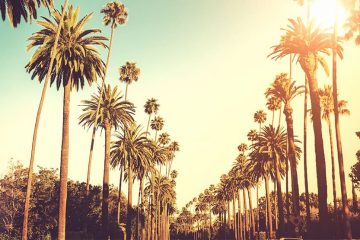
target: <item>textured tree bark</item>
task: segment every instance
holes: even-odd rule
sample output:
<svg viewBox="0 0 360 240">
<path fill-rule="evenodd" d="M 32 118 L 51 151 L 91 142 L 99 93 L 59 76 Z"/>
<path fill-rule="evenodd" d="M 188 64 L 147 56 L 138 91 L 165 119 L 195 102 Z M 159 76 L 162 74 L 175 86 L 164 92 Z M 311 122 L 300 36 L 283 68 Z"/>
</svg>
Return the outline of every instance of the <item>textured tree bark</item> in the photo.
<svg viewBox="0 0 360 240">
<path fill-rule="evenodd" d="M 300 64 L 305 73 L 308 80 L 310 93 L 311 105 L 312 112 L 313 118 L 313 127 L 315 142 L 316 167 L 317 175 L 318 196 L 319 202 L 319 214 L 320 234 L 324 237 L 328 236 L 328 228 L 327 230 L 328 222 L 327 193 L 326 168 L 326 163 L 325 159 L 323 142 L 322 131 L 321 115 L 320 110 L 320 101 L 318 91 L 318 85 L 316 77 L 317 63 L 317 56 L 313 54 L 309 53 L 309 55 L 304 57 L 300 59 Z"/>
<path fill-rule="evenodd" d="M 288 151 L 289 149 L 289 154 L 288 152 L 290 163 L 291 177 L 292 191 L 293 209 L 294 213 L 296 216 L 300 216 L 299 205 L 299 190 L 298 181 L 296 161 L 295 150 L 294 135 L 293 122 L 292 113 L 293 111 L 290 105 L 290 103 L 286 103 L 284 110 L 284 113 L 286 118 L 287 128 L 287 133 L 289 146 Z"/>
<path fill-rule="evenodd" d="M 67 187 L 68 166 L 69 154 L 69 127 L 70 105 L 70 97 L 71 85 L 71 81 L 69 78 L 68 82 L 64 88 L 63 111 L 63 118 L 62 141 L 61 155 L 60 178 L 60 184 L 59 207 L 59 211 L 58 240 L 65 240 L 66 216 Z"/>
<path fill-rule="evenodd" d="M 284 217 L 283 206 L 283 202 L 281 186 L 281 178 L 279 168 L 279 157 L 277 154 L 276 157 L 275 162 L 276 160 L 275 169 L 276 174 L 277 182 L 276 180 L 277 188 L 277 197 L 279 221 L 279 233 L 282 234 L 284 230 Z"/>
</svg>

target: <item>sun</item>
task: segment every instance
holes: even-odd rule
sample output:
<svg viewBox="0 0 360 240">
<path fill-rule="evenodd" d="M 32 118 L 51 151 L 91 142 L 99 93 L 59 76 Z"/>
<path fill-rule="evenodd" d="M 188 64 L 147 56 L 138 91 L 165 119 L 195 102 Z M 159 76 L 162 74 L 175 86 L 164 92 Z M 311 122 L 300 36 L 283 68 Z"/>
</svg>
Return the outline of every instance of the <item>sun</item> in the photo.
<svg viewBox="0 0 360 240">
<path fill-rule="evenodd" d="M 317 24 L 323 28 L 332 28 L 334 24 L 335 20 L 336 13 L 337 13 L 338 21 L 338 27 L 343 26 L 347 17 L 347 14 L 344 8 L 340 4 L 336 4 L 336 0 L 314 0 L 310 9 L 310 12 L 311 18 L 315 20 Z"/>
</svg>

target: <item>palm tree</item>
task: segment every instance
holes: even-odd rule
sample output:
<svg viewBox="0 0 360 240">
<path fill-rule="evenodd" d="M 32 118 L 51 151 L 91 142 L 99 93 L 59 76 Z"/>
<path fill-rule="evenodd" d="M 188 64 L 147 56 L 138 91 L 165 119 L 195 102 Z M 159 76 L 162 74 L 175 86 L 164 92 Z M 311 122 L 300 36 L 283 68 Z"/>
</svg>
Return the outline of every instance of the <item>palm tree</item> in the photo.
<svg viewBox="0 0 360 240">
<path fill-rule="evenodd" d="M 29 19 L 31 23 L 33 18 L 37 19 L 37 8 L 41 6 L 43 6 L 49 9 L 53 9 L 54 1 L 52 0 L 0 0 L 0 10 L 1 16 L 3 21 L 5 21 L 7 15 L 9 19 L 11 25 L 16 28 L 19 23 L 20 23 L 23 17 L 26 23 Z"/>
<path fill-rule="evenodd" d="M 30 200 L 32 184 L 33 166 L 34 164 L 37 135 L 38 128 L 43 105 L 45 98 L 47 88 L 53 66 L 54 60 L 57 53 L 57 48 L 61 29 L 63 25 L 65 13 L 68 1 L 69 0 L 65 0 L 62 11 L 59 24 L 57 28 L 53 47 L 52 48 L 52 53 L 50 59 L 49 67 L 46 75 L 43 88 L 42 93 L 40 100 L 36 117 L 33 135 L 31 153 L 29 164 L 28 172 L 27 187 L 24 208 L 24 214 L 22 232 L 22 240 L 27 240 L 28 234 L 28 217 L 30 204 Z M 5 5 L 0 3 L 0 8 Z M 3 18 L 4 20 L 4 15 Z"/>
<path fill-rule="evenodd" d="M 151 121 L 151 127 L 154 131 L 155 129 L 155 136 L 154 140 L 156 141 L 157 139 L 157 135 L 158 131 L 161 131 L 164 125 L 164 121 L 162 117 L 158 116 L 157 116 L 152 120 Z"/>
<path fill-rule="evenodd" d="M 136 125 L 137 124 L 133 124 L 129 126 L 123 126 L 121 131 L 116 136 L 117 139 L 114 143 L 113 148 L 114 153 L 117 157 L 119 162 L 124 161 L 131 169 L 127 175 L 129 189 L 128 210 L 126 229 L 126 233 L 127 239 L 132 239 L 131 218 L 132 220 L 132 195 L 133 171 L 141 166 L 145 166 L 151 164 L 148 162 L 151 158 L 152 152 L 152 146 L 150 141 L 146 137 L 146 133 L 141 131 L 141 127 Z"/>
<path fill-rule="evenodd" d="M 334 208 L 334 212 L 335 214 L 337 209 L 336 194 L 336 190 L 335 167 L 334 153 L 333 138 L 333 132 L 332 128 L 331 119 L 330 120 L 331 115 L 334 111 L 333 96 L 332 94 L 333 90 L 331 85 L 326 85 L 325 84 L 324 89 L 319 89 L 320 102 L 321 106 L 322 115 L 322 119 L 327 123 L 328 127 L 329 136 L 330 142 L 331 162 L 332 170 L 332 178 L 333 196 Z M 339 114 L 345 115 L 349 115 L 350 111 L 346 108 L 347 102 L 343 100 L 341 100 L 338 104 L 338 110 Z"/>
<path fill-rule="evenodd" d="M 274 171 L 273 175 L 275 175 L 277 187 L 277 202 L 278 208 L 279 222 L 280 236 L 284 228 L 284 223 L 283 202 L 281 186 L 281 179 L 284 174 L 284 162 L 287 161 L 287 134 L 285 130 L 279 128 L 275 128 L 271 126 L 267 126 L 263 128 L 263 131 L 259 135 L 258 140 L 253 146 L 254 150 L 261 152 L 266 153 L 268 157 L 272 160 L 273 167 L 272 171 Z M 300 155 L 300 149 L 296 146 L 296 156 L 299 157 Z"/>
<path fill-rule="evenodd" d="M 95 123 L 99 125 L 95 127 L 101 127 L 105 132 L 105 144 L 104 163 L 103 186 L 102 209 L 102 224 L 104 237 L 107 238 L 108 234 L 108 224 L 109 184 L 110 156 L 110 147 L 111 131 L 113 127 L 116 130 L 133 122 L 133 115 L 135 111 L 133 104 L 122 100 L 123 96 L 118 92 L 117 87 L 112 89 L 109 84 L 104 88 L 104 92 L 101 96 L 101 88 L 98 86 L 98 94 L 92 95 L 91 100 L 86 100 L 82 101 L 83 111 L 84 112 L 79 118 L 79 124 L 89 127 L 93 126 Z M 98 118 L 98 124 L 96 118 L 97 107 L 99 102 L 101 102 Z"/>
<path fill-rule="evenodd" d="M 250 160 L 248 165 L 247 166 L 247 171 L 249 175 L 253 177 L 253 179 L 259 179 L 260 177 L 264 178 L 265 182 L 266 202 L 267 215 L 268 219 L 267 220 L 269 228 L 269 238 L 273 238 L 273 232 L 271 215 L 271 204 L 269 194 L 269 179 L 271 168 L 271 159 L 266 156 L 266 154 L 262 153 L 262 151 L 258 145 L 257 147 L 257 142 L 251 145 L 252 152 L 249 154 Z"/>
<path fill-rule="evenodd" d="M 316 75 L 319 62 L 327 71 L 327 65 L 321 53 L 329 54 L 329 49 L 333 48 L 333 42 L 330 33 L 322 31 L 318 28 L 314 27 L 312 23 L 310 23 L 306 26 L 299 17 L 298 20 L 290 19 L 290 24 L 286 32 L 281 41 L 278 45 L 273 46 L 273 52 L 268 56 L 273 56 L 272 59 L 279 59 L 291 53 L 294 54 L 301 66 L 307 77 L 309 84 L 311 103 L 314 118 L 313 125 L 315 140 L 316 163 L 319 203 L 319 218 L 321 227 L 321 231 L 326 237 L 326 225 L 328 219 L 327 198 L 326 166 L 321 128 L 320 103 L 318 92 L 318 85 Z M 342 47 L 337 44 L 338 53 L 342 58 Z"/>
<path fill-rule="evenodd" d="M 65 239 L 65 226 L 67 187 L 68 160 L 69 152 L 69 125 L 70 103 L 70 93 L 73 86 L 77 90 L 85 85 L 85 80 L 90 84 L 99 77 L 103 76 L 104 72 L 104 64 L 100 57 L 99 52 L 92 46 L 99 46 L 106 47 L 104 42 L 106 38 L 99 36 L 88 36 L 100 31 L 96 29 L 83 30 L 84 25 L 89 21 L 91 15 L 87 15 L 77 22 L 79 9 L 73 10 L 71 5 L 65 15 L 64 26 L 62 26 L 58 45 L 59 51 L 56 52 L 54 65 L 51 69 L 51 84 L 55 82 L 58 89 L 63 85 L 64 89 L 63 115 L 62 147 L 61 153 L 60 182 L 59 213 L 58 239 Z M 52 51 L 61 19 L 61 15 L 59 11 L 53 13 L 53 21 L 44 17 L 45 21 L 39 21 L 39 24 L 45 28 L 37 32 L 30 39 L 31 43 L 29 44 L 28 49 L 39 46 L 30 62 L 26 66 L 27 71 L 32 72 L 32 78 L 38 77 L 41 82 L 45 77 L 50 65 Z M 82 48 L 85 51 L 77 51 Z"/>
<path fill-rule="evenodd" d="M 267 99 L 267 101 L 266 105 L 267 105 L 268 110 L 272 111 L 272 124 L 274 127 L 274 119 L 275 111 L 280 109 L 281 107 L 281 103 L 280 99 L 274 96 Z"/>
<path fill-rule="evenodd" d="M 152 114 L 157 114 L 158 110 L 160 105 L 157 103 L 157 99 L 153 98 L 147 100 L 144 106 L 145 110 L 145 114 L 146 112 L 149 116 L 146 131 L 148 134 L 149 130 L 150 122 Z"/>
<path fill-rule="evenodd" d="M 169 152 L 169 157 L 167 163 L 169 164 L 166 167 L 166 176 L 170 177 L 169 176 L 170 170 L 171 172 L 172 163 L 175 157 L 175 152 L 176 152 L 180 151 L 180 147 L 178 142 L 176 141 L 172 141 L 167 148 L 168 148 Z"/>
<path fill-rule="evenodd" d="M 261 130 L 261 125 L 265 122 L 267 118 L 266 117 L 267 114 L 262 110 L 259 110 L 255 112 L 254 117 L 254 121 L 259 124 L 259 133 Z"/>
<path fill-rule="evenodd" d="M 297 171 L 295 151 L 294 132 L 293 125 L 293 121 L 292 114 L 293 110 L 291 106 L 291 103 L 293 99 L 304 92 L 303 86 L 295 86 L 296 82 L 288 78 L 286 72 L 281 74 L 277 75 L 275 81 L 271 85 L 271 87 L 267 89 L 265 94 L 267 98 L 277 98 L 281 100 L 284 104 L 284 112 L 286 119 L 287 128 L 288 144 L 288 154 L 290 162 L 291 172 L 292 187 L 293 209 L 295 215 L 300 217 L 299 202 L 299 191 Z"/>
<path fill-rule="evenodd" d="M 107 70 L 109 65 L 111 52 L 113 43 L 114 35 L 114 31 L 117 26 L 125 24 L 128 16 L 128 13 L 124 5 L 119 2 L 113 2 L 108 4 L 100 11 L 104 14 L 103 21 L 106 27 L 111 24 L 111 31 L 107 57 L 106 61 L 104 74 L 102 78 L 102 81 L 100 95 L 102 96 L 104 91 L 106 75 L 107 75 Z M 95 135 L 97 126 L 97 123 L 100 107 L 101 102 L 98 102 L 96 113 L 95 121 L 92 133 L 91 140 L 89 155 L 87 174 L 86 192 L 87 196 L 89 195 L 90 183 L 91 167 L 93 151 L 95 139 Z M 117 222 L 120 223 L 120 220 Z"/>
<path fill-rule="evenodd" d="M 125 100 L 127 100 L 128 89 L 128 85 L 135 81 L 137 81 L 140 74 L 140 69 L 136 67 L 136 63 L 128 62 L 126 62 L 125 65 L 121 66 L 119 69 L 120 77 L 120 81 L 125 82 L 126 84 L 125 96 Z"/>
</svg>

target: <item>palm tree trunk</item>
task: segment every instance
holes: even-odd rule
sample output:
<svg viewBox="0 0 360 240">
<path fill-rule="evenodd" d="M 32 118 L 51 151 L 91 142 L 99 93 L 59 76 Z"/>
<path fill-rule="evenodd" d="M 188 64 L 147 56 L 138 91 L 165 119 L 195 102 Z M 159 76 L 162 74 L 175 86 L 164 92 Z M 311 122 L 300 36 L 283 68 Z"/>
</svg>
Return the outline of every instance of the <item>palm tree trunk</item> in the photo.
<svg viewBox="0 0 360 240">
<path fill-rule="evenodd" d="M 296 216 L 300 216 L 299 203 L 299 190 L 298 181 L 296 161 L 295 151 L 294 132 L 293 126 L 292 109 L 290 106 L 290 103 L 289 103 L 285 105 L 284 111 L 286 119 L 287 127 L 287 132 L 289 147 L 288 149 L 289 153 L 288 152 L 290 163 L 292 189 L 293 211 Z"/>
<path fill-rule="evenodd" d="M 272 219 L 271 206 L 269 192 L 269 177 L 267 176 L 265 176 L 266 196 L 267 215 L 268 217 L 269 233 L 269 238 L 273 238 L 274 237 L 273 233 L 272 224 Z"/>
<path fill-rule="evenodd" d="M 129 83 L 126 83 L 125 96 L 125 101 L 127 101 L 128 91 L 128 87 Z"/>
<path fill-rule="evenodd" d="M 352 182 L 352 198 L 353 204 L 352 202 L 353 211 L 356 212 L 358 211 L 358 205 L 357 196 L 355 188 L 354 184 L 355 185 L 353 181 Z"/>
<path fill-rule="evenodd" d="M 53 47 L 51 54 L 51 57 L 47 74 L 45 78 L 44 85 L 42 91 L 42 93 L 37 112 L 34 129 L 32 143 L 31 153 L 28 172 L 27 187 L 25 201 L 24 210 L 24 214 L 22 232 L 22 240 L 27 240 L 28 236 L 28 219 L 30 204 L 30 200 L 32 188 L 32 182 L 33 168 L 35 156 L 35 152 L 37 140 L 37 135 L 42 109 L 44 102 L 46 94 L 48 84 L 51 74 L 53 68 L 53 64 L 57 51 L 57 47 L 61 30 L 63 24 L 63 20 L 66 10 L 68 0 L 65 0 L 63 6 L 61 18 L 58 27 Z"/>
<path fill-rule="evenodd" d="M 334 108 L 335 124 L 335 128 L 337 144 L 338 159 L 339 169 L 340 181 L 342 201 L 342 205 L 345 236 L 348 239 L 352 239 L 352 235 L 350 221 L 350 214 L 348 206 L 347 197 L 347 193 L 345 179 L 344 167 L 343 158 L 342 145 L 340 129 L 339 117 L 339 113 L 337 93 L 337 58 L 336 54 L 337 34 L 337 12 L 335 15 L 333 41 L 334 46 L 333 47 L 332 61 L 333 65 L 332 71 L 333 75 L 333 94 Z M 337 0 L 336 3 L 337 5 Z"/>
<path fill-rule="evenodd" d="M 327 119 L 328 128 L 329 132 L 330 145 L 331 155 L 332 179 L 333 195 L 334 213 L 334 217 L 336 221 L 337 219 L 337 210 L 336 193 L 336 186 L 335 169 L 334 151 L 333 145 L 333 141 L 332 128 L 330 119 Z"/>
<path fill-rule="evenodd" d="M 289 173 L 288 175 L 289 169 L 289 161 L 288 156 L 287 156 L 285 160 L 286 162 L 286 173 L 285 171 L 286 177 L 286 216 L 288 221 L 289 221 L 290 211 L 289 193 Z M 288 155 L 288 148 L 289 148 L 288 139 L 287 140 L 287 145 L 286 149 L 287 153 L 286 155 Z"/>
<path fill-rule="evenodd" d="M 248 223 L 247 209 L 246 196 L 245 187 L 243 190 L 243 195 L 244 211 L 244 237 L 246 240 L 246 235 Z"/>
<path fill-rule="evenodd" d="M 260 215 L 259 202 L 259 198 L 258 191 L 259 193 L 258 189 L 259 191 L 259 185 L 257 182 L 256 187 L 256 195 L 257 211 L 257 225 L 258 239 L 260 239 Z"/>
<path fill-rule="evenodd" d="M 113 41 L 113 37 L 115 26 L 113 23 L 111 29 L 111 35 L 110 37 L 109 48 L 103 77 L 102 79 L 102 83 L 99 97 L 99 101 L 98 103 L 96 112 L 94 125 L 92 133 L 90 148 L 88 164 L 87 175 L 86 192 L 88 198 L 89 193 L 90 179 L 91 171 L 91 167 L 93 152 L 95 137 L 95 136 L 100 108 L 103 93 L 105 85 L 105 81 L 109 64 L 110 57 L 112 46 Z"/>
<path fill-rule="evenodd" d="M 64 88 L 63 111 L 63 119 L 62 142 L 61 155 L 60 178 L 60 186 L 59 203 L 58 238 L 60 240 L 65 240 L 66 215 L 67 188 L 68 165 L 69 155 L 69 128 L 70 106 L 70 100 L 71 82 L 69 78 L 68 82 Z"/>
<path fill-rule="evenodd" d="M 250 211 L 251 217 L 251 222 L 252 236 L 255 236 L 255 223 L 254 212 L 252 206 L 252 202 L 251 189 L 248 187 L 247 186 L 248 198 Z"/>
<path fill-rule="evenodd" d="M 153 171 L 151 174 L 151 208 L 150 206 L 151 210 L 150 209 L 151 213 L 150 215 L 151 227 L 150 231 L 151 235 L 151 239 L 154 239 L 155 233 L 155 223 L 154 225 L 155 219 L 155 211 L 154 213 L 155 207 L 155 187 L 154 189 L 155 179 Z"/>
<path fill-rule="evenodd" d="M 276 184 L 277 182 L 276 177 L 274 180 L 274 202 L 273 200 L 274 204 L 275 220 L 275 233 L 278 229 L 278 215 L 277 200 Z"/>
<path fill-rule="evenodd" d="M 241 195 L 240 191 L 241 191 L 239 188 L 238 193 L 238 224 L 239 222 L 238 227 L 238 238 L 239 240 L 243 240 L 242 233 L 243 224 L 242 223 L 241 206 Z"/>
<path fill-rule="evenodd" d="M 279 229 L 280 234 L 282 234 L 284 230 L 284 217 L 283 206 L 283 202 L 281 186 L 281 178 L 279 168 L 279 157 L 280 156 L 276 155 L 275 164 L 276 179 L 277 189 L 277 203 L 278 207 L 279 223 Z"/>
<path fill-rule="evenodd" d="M 235 190 L 233 193 L 233 214 L 234 226 L 233 224 L 234 228 L 234 235 L 235 239 L 238 239 L 237 232 L 236 216 L 236 199 Z"/>
<path fill-rule="evenodd" d="M 323 142 L 322 131 L 322 127 L 320 109 L 320 101 L 318 91 L 318 85 L 316 77 L 316 66 L 310 64 L 317 60 L 315 59 L 311 59 L 310 55 L 299 61 L 303 69 L 306 74 L 309 84 L 312 114 L 313 114 L 313 126 L 315 142 L 316 167 L 317 175 L 318 194 L 319 204 L 319 214 L 320 232 L 321 236 L 326 237 L 328 232 L 327 226 L 328 220 L 327 195 L 326 167 L 326 163 L 325 159 Z M 313 55 L 312 58 L 316 58 Z"/>
<path fill-rule="evenodd" d="M 133 238 L 132 235 L 132 228 L 131 224 L 132 216 L 132 187 L 133 183 L 132 178 L 133 178 L 132 173 L 132 168 L 131 159 L 132 158 L 128 157 L 128 195 L 127 214 L 127 219 L 126 230 L 127 240 L 131 240 Z"/>
<path fill-rule="evenodd" d="M 227 219 L 227 224 L 230 230 L 232 228 L 231 224 L 230 215 L 230 200 L 228 200 L 227 203 L 227 216 L 228 214 Z"/>
<path fill-rule="evenodd" d="M 308 81 L 306 76 L 305 78 L 305 84 L 304 103 L 304 127 L 303 125 L 304 131 L 303 147 L 304 165 L 304 171 L 305 191 L 305 195 L 306 215 L 306 228 L 308 232 L 311 224 L 310 217 L 310 205 L 309 198 L 308 181 L 307 162 L 307 109 L 308 89 Z"/>
<path fill-rule="evenodd" d="M 103 183 L 102 212 L 102 223 L 103 235 L 105 239 L 107 239 L 109 232 L 109 218 L 108 214 L 109 208 L 108 210 L 109 200 L 109 183 L 110 161 L 110 149 L 111 129 L 111 125 L 108 119 L 105 119 L 104 123 L 105 131 L 105 146 L 104 167 Z"/>
<path fill-rule="evenodd" d="M 151 114 L 149 114 L 147 126 L 146 131 L 146 137 L 148 135 L 149 131 L 151 116 Z"/>
<path fill-rule="evenodd" d="M 145 215 L 145 210 L 144 205 L 145 207 L 144 189 L 144 182 L 143 178 L 141 178 L 140 183 L 141 200 L 141 213 L 145 221 L 141 222 L 141 239 L 145 240 L 146 238 L 145 227 L 146 219 Z"/>
<path fill-rule="evenodd" d="M 138 196 L 138 198 L 136 219 L 136 224 L 135 239 L 138 240 L 139 238 L 139 233 L 140 227 L 139 229 L 140 213 L 140 208 L 141 194 L 141 190 L 139 185 Z"/>
<path fill-rule="evenodd" d="M 121 192 L 122 186 L 123 172 L 123 168 L 120 164 L 120 175 L 119 184 L 118 195 L 117 212 L 117 221 L 118 225 L 120 224 L 121 216 Z"/>
</svg>

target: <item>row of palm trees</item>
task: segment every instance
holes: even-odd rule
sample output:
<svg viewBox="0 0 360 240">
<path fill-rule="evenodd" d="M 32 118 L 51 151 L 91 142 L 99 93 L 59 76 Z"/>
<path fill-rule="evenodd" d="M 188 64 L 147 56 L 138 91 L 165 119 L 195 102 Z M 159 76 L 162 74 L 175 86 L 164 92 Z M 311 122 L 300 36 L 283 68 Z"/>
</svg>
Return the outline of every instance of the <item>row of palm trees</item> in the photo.
<svg viewBox="0 0 360 240">
<path fill-rule="evenodd" d="M 105 133 L 105 141 L 102 208 L 102 225 L 103 229 L 102 238 L 107 239 L 109 234 L 109 180 L 110 166 L 120 169 L 118 212 L 118 226 L 122 227 L 120 220 L 120 207 L 121 185 L 125 179 L 128 183 L 128 193 L 126 239 L 133 239 L 132 226 L 131 220 L 133 216 L 132 189 L 133 182 L 137 179 L 140 181 L 136 238 L 147 239 L 162 239 L 168 235 L 169 217 L 174 211 L 176 196 L 175 189 L 177 172 L 171 169 L 175 154 L 180 148 L 176 141 L 170 142 L 169 134 L 163 132 L 157 140 L 157 133 L 162 130 L 164 123 L 163 119 L 157 116 L 152 120 L 153 115 L 157 113 L 159 106 L 156 99 L 149 99 L 145 105 L 145 111 L 149 116 L 146 132 L 134 121 L 135 107 L 128 99 L 128 85 L 138 80 L 140 70 L 135 63 L 128 62 L 119 69 L 120 81 L 126 82 L 124 98 L 117 88 L 105 83 L 112 49 L 115 30 L 117 26 L 125 24 L 128 14 L 124 5 L 118 1 L 109 3 L 100 12 L 104 14 L 103 21 L 106 26 L 111 26 L 110 40 L 107 46 L 108 38 L 100 35 L 101 29 L 83 29 L 93 15 L 91 14 L 79 19 L 79 8 L 67 7 L 68 1 L 64 2 L 61 12 L 55 9 L 52 1 L 8 1 L 0 1 L 1 16 L 4 20 L 6 10 L 12 26 L 16 27 L 23 17 L 25 21 L 36 17 L 36 7 L 43 6 L 47 7 L 52 11 L 51 18 L 44 18 L 36 23 L 44 28 L 33 34 L 29 39 L 28 49 L 36 48 L 34 55 L 26 66 L 26 70 L 32 74 L 32 79 L 38 78 L 41 83 L 44 79 L 43 91 L 38 110 L 35 126 L 29 169 L 26 199 L 25 203 L 22 239 L 28 239 L 28 216 L 32 182 L 32 174 L 35 157 L 36 137 L 48 82 L 55 83 L 58 90 L 64 88 L 62 145 L 61 152 L 58 239 L 65 239 L 67 188 L 67 184 L 69 153 L 69 129 L 70 101 L 71 89 L 83 88 L 86 82 L 90 85 L 100 77 L 101 83 L 96 94 L 92 95 L 91 99 L 82 102 L 83 113 L 79 118 L 79 124 L 93 129 L 89 155 L 86 192 L 88 197 L 90 187 L 91 165 L 96 132 L 100 127 Z M 98 47 L 102 47 L 108 50 L 106 62 L 102 60 Z M 149 123 L 156 134 L 154 138 L 149 137 Z M 141 216 L 149 219 L 146 224 L 138 219 Z M 115 129 L 115 141 L 110 140 Z M 167 172 L 162 173 L 161 168 L 163 164 Z"/>
<path fill-rule="evenodd" d="M 265 93 L 268 100 L 267 104 L 268 108 L 273 114 L 271 125 L 264 127 L 260 126 L 266 121 L 266 113 L 260 110 L 254 114 L 255 121 L 259 123 L 259 133 L 254 130 L 250 131 L 248 137 L 251 142 L 250 151 L 246 156 L 242 151 L 228 175 L 223 175 L 216 189 L 220 194 L 214 195 L 220 197 L 222 209 L 228 209 L 227 222 L 230 218 L 230 202 L 233 201 L 233 219 L 241 215 L 240 189 L 249 194 L 248 186 L 257 187 L 260 179 L 265 179 L 267 227 L 269 236 L 273 236 L 272 216 L 269 195 L 269 178 L 273 179 L 276 185 L 278 218 L 275 223 L 279 222 L 278 235 L 282 235 L 284 231 L 284 220 L 281 184 L 281 178 L 286 172 L 286 192 L 288 192 L 288 179 L 287 174 L 290 162 L 292 207 L 291 211 L 288 196 L 286 202 L 287 216 L 295 222 L 299 220 L 300 213 L 299 208 L 299 194 L 297 170 L 297 163 L 300 158 L 301 150 L 299 145 L 300 141 L 295 138 L 292 115 L 293 109 L 291 105 L 292 100 L 299 95 L 309 90 L 311 103 L 311 115 L 314 131 L 317 178 L 319 202 L 319 219 L 321 236 L 326 236 L 326 230 L 329 225 L 327 198 L 326 163 L 325 159 L 322 129 L 322 119 L 328 126 L 329 130 L 334 206 L 336 210 L 335 167 L 332 131 L 331 114 L 335 115 L 335 125 L 339 130 L 338 119 L 338 114 L 349 114 L 345 101 L 339 101 L 335 83 L 333 86 L 327 85 L 323 89 L 319 89 L 316 75 L 319 64 L 328 72 L 327 62 L 322 54 L 329 55 L 333 50 L 333 60 L 338 54 L 342 59 L 343 51 L 340 41 L 334 38 L 334 34 L 319 28 L 312 22 L 304 23 L 301 18 L 289 19 L 289 24 L 279 44 L 273 46 L 270 58 L 277 60 L 290 55 L 290 77 L 285 74 L 279 74 Z M 338 131 L 336 137 L 338 154 L 340 182 L 342 186 L 342 208 L 344 232 L 342 237 L 351 239 L 351 230 L 349 220 L 349 213 L 346 192 L 342 155 L 340 135 Z M 246 228 L 241 227 L 242 220 L 249 222 L 253 236 L 256 230 L 255 216 L 249 199 L 250 214 L 249 221 L 246 216 L 239 217 L 237 221 L 228 224 L 234 229 L 235 239 L 242 239 L 245 235 L 240 232 Z M 306 86 L 297 86 L 296 82 L 292 80 L 292 61 L 298 62 L 306 75 Z M 306 198 L 306 211 L 307 227 L 310 227 L 309 196 L 307 182 L 307 168 L 305 164 Z M 281 115 L 282 110 L 286 121 L 286 131 L 280 127 Z M 274 112 L 279 109 L 279 123 L 277 127 L 274 126 Z M 294 223 L 293 234 L 299 237 L 299 230 Z M 211 207 L 207 208 L 210 213 L 214 210 L 219 208 L 216 203 Z M 235 199 L 238 199 L 239 210 L 236 216 Z M 306 120 L 308 110 L 305 103 L 304 115 Z M 240 150 L 246 149 L 244 145 L 239 145 Z M 336 67 L 333 63 L 333 72 Z M 244 196 L 244 208 L 246 207 Z M 306 127 L 303 132 L 306 134 Z"/>
</svg>

